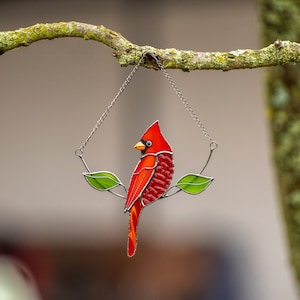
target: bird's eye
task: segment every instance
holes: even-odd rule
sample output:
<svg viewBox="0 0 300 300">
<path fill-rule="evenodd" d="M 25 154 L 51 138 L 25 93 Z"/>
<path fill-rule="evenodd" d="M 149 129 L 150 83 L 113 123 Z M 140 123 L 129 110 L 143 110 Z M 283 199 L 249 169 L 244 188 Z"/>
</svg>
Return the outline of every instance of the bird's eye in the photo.
<svg viewBox="0 0 300 300">
<path fill-rule="evenodd" d="M 148 140 L 147 142 L 146 140 L 146 147 L 148 147 L 152 146 L 152 141 Z"/>
</svg>

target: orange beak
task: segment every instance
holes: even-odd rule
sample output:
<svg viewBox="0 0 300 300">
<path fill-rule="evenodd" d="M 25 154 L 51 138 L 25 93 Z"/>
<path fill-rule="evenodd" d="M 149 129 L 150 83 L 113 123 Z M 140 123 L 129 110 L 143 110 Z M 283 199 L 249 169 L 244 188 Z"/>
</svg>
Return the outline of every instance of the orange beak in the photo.
<svg viewBox="0 0 300 300">
<path fill-rule="evenodd" d="M 139 142 L 133 147 L 136 149 L 141 151 L 145 150 L 146 146 L 141 142 Z"/>
</svg>

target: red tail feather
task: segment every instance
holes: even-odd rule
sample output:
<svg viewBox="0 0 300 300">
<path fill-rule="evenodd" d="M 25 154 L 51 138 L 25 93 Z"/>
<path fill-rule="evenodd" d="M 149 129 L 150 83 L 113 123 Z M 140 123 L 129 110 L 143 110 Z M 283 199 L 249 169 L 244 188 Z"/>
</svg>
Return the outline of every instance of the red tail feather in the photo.
<svg viewBox="0 0 300 300">
<path fill-rule="evenodd" d="M 128 237 L 127 249 L 127 253 L 128 257 L 132 257 L 135 254 L 137 246 L 137 227 L 139 219 L 139 217 L 143 208 L 141 201 L 137 200 L 130 210 L 129 230 Z"/>
</svg>

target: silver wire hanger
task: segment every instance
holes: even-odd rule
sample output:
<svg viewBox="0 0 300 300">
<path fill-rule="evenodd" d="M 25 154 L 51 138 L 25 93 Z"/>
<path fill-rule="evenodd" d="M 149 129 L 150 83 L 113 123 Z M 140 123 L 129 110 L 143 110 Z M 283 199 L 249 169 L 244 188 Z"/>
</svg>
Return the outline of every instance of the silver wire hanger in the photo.
<svg viewBox="0 0 300 300">
<path fill-rule="evenodd" d="M 112 189 L 118 186 L 122 186 L 127 194 L 126 188 L 115 174 L 106 171 L 96 172 L 91 172 L 83 156 L 85 148 L 89 142 L 111 111 L 118 99 L 127 87 L 136 73 L 142 62 L 146 59 L 150 60 L 153 59 L 158 67 L 162 72 L 164 76 L 168 81 L 177 96 L 206 139 L 208 140 L 210 149 L 208 157 L 200 172 L 195 174 L 193 173 L 185 175 L 178 180 L 175 186 L 171 186 L 163 196 L 164 197 L 169 197 L 183 190 L 184 191 L 191 194 L 198 194 L 199 192 L 188 192 L 192 189 L 182 188 L 186 185 L 192 186 L 197 184 L 205 186 L 200 192 L 204 190 L 211 183 L 214 178 L 210 177 L 202 176 L 202 174 L 209 162 L 215 149 L 218 147 L 218 143 L 211 137 L 206 128 L 179 89 L 156 55 L 149 51 L 145 51 L 130 73 L 126 78 L 115 96 L 98 120 L 90 133 L 81 145 L 80 147 L 75 150 L 75 155 L 80 158 L 87 172 L 83 173 L 89 184 L 98 190 L 103 190 L 108 191 L 119 197 L 125 198 L 127 197 L 116 192 Z M 106 186 L 102 183 L 98 183 L 105 180 L 111 183 Z M 178 188 L 174 193 L 169 193 L 173 188 Z M 188 180 L 194 182 L 185 182 Z M 187 178 L 192 176 L 192 178 Z"/>
</svg>

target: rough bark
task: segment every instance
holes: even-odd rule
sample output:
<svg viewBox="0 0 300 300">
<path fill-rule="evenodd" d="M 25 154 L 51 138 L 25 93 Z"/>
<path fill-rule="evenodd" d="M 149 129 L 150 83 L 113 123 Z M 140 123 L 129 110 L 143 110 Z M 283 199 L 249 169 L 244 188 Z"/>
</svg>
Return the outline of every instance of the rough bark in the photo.
<svg viewBox="0 0 300 300">
<path fill-rule="evenodd" d="M 269 114 L 270 125 L 273 138 L 273 153 L 277 176 L 278 189 L 280 197 L 279 198 L 283 213 L 290 250 L 291 263 L 295 272 L 298 286 L 300 291 L 300 66 L 290 64 L 274 68 L 266 69 L 267 93 L 267 102 Z M 291 0 L 287 1 L 277 0 L 261 0 L 261 15 L 263 39 L 264 43 L 268 43 L 274 39 L 288 39 L 299 40 L 300 36 L 300 8 L 298 0 Z"/>
<path fill-rule="evenodd" d="M 38 24 L 12 31 L 0 32 L 0 55 L 8 51 L 23 46 L 28 46 L 37 41 L 45 39 L 51 39 L 67 37 L 77 37 L 100 42 L 113 49 L 114 55 L 118 60 L 121 66 L 134 65 L 138 62 L 143 53 L 148 51 L 156 54 L 165 68 L 180 69 L 184 71 L 188 71 L 204 69 L 211 69 L 227 71 L 235 69 L 254 68 L 279 65 L 285 64 L 291 62 L 300 63 L 300 44 L 288 41 L 281 41 L 274 39 L 270 45 L 264 48 L 257 50 L 246 49 L 242 50 L 239 49 L 228 52 L 198 52 L 189 50 L 165 49 L 158 49 L 151 46 L 140 46 L 132 43 L 118 33 L 101 25 L 97 26 L 73 21 L 74 22 L 65 22 Z M 141 65 L 148 68 L 157 68 L 156 62 L 152 59 L 147 60 Z"/>
</svg>

